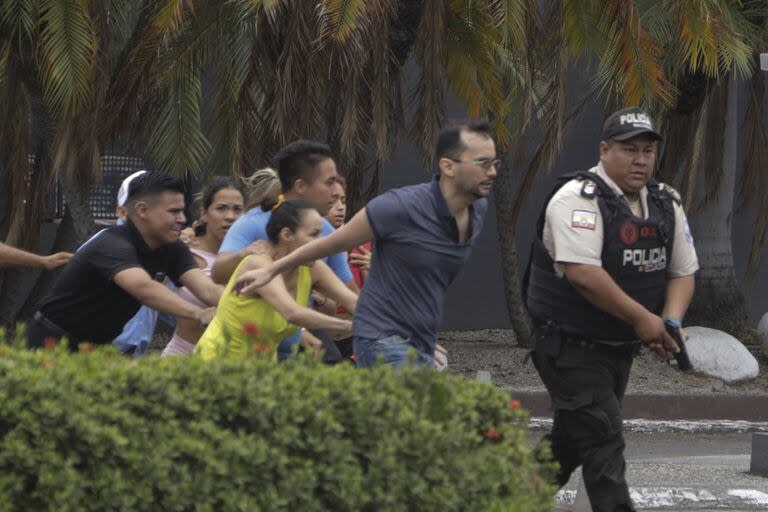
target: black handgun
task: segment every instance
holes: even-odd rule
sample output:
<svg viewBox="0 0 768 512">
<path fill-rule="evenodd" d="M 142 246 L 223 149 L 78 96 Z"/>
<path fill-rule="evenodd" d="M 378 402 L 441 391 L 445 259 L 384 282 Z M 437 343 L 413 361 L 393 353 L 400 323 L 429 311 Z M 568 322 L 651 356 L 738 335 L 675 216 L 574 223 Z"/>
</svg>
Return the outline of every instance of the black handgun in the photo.
<svg viewBox="0 0 768 512">
<path fill-rule="evenodd" d="M 678 369 L 682 371 L 689 371 L 693 368 L 687 353 L 684 341 L 680 333 L 680 329 L 673 323 L 665 320 L 665 326 L 668 333 L 675 341 L 680 349 L 680 352 L 675 353 L 674 356 L 676 360 Z"/>
</svg>

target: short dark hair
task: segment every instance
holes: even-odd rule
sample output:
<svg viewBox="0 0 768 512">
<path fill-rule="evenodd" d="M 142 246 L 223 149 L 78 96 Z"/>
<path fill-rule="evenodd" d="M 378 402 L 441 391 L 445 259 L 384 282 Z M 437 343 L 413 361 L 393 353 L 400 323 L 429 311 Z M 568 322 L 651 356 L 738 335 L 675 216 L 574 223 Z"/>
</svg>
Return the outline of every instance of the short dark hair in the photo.
<svg viewBox="0 0 768 512">
<path fill-rule="evenodd" d="M 346 178 L 340 175 L 336 175 L 335 182 L 342 186 L 343 189 L 345 194 L 347 193 L 348 185 Z"/>
<path fill-rule="evenodd" d="M 271 216 L 266 226 L 266 233 L 269 240 L 274 244 L 278 243 L 279 235 L 283 228 L 287 228 L 294 233 L 301 222 L 304 210 L 315 210 L 315 208 L 305 201 L 301 200 L 289 200 L 281 203 L 272 210 Z"/>
<path fill-rule="evenodd" d="M 438 136 L 436 147 L 436 156 L 438 159 L 443 157 L 456 158 L 466 149 L 466 145 L 461 141 L 461 132 L 469 132 L 481 134 L 489 138 L 492 136 L 488 120 L 480 119 L 471 120 L 467 119 L 461 120 L 450 120 L 441 130 Z"/>
<path fill-rule="evenodd" d="M 231 177 L 221 176 L 214 176 L 203 188 L 199 195 L 200 205 L 206 210 L 210 207 L 216 194 L 220 191 L 226 189 L 234 189 L 239 191 L 245 202 L 245 188 L 242 182 Z M 195 227 L 195 236 L 203 236 L 206 232 L 206 225 L 199 220 Z"/>
<path fill-rule="evenodd" d="M 132 207 L 138 200 L 152 198 L 160 195 L 165 192 L 176 192 L 181 194 L 185 194 L 185 187 L 183 182 L 179 179 L 162 172 L 156 171 L 149 171 L 134 179 L 130 182 L 126 204 Z"/>
<path fill-rule="evenodd" d="M 333 155 L 328 145 L 314 141 L 306 140 L 297 140 L 283 147 L 274 158 L 274 166 L 277 170 L 283 192 L 288 192 L 299 178 L 310 183 L 316 178 L 316 166 L 326 159 L 333 159 Z"/>
</svg>

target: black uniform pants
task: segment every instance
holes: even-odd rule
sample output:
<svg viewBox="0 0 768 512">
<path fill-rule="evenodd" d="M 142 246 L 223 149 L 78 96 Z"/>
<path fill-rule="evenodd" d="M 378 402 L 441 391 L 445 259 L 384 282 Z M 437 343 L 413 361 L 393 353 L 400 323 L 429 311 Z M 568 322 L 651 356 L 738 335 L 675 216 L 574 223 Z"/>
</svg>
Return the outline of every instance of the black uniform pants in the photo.
<svg viewBox="0 0 768 512">
<path fill-rule="evenodd" d="M 535 349 L 532 359 L 550 395 L 554 411 L 554 421 L 552 433 L 544 439 L 549 439 L 554 459 L 561 465 L 556 479 L 559 486 L 565 485 L 576 468 L 582 466 L 583 479 L 593 510 L 609 512 L 633 510 L 625 477 L 624 441 L 622 431 L 621 404 L 627 384 L 636 346 L 609 346 L 584 341 L 562 340 L 557 351 Z"/>
</svg>

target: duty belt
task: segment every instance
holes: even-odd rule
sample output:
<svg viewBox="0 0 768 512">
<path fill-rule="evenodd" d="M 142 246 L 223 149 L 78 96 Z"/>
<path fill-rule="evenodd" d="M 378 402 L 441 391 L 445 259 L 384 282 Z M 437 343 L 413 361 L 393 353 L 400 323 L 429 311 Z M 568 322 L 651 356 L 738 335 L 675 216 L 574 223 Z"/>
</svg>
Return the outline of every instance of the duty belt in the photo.
<svg viewBox="0 0 768 512">
<path fill-rule="evenodd" d="M 617 342 L 609 340 L 600 340 L 590 339 L 563 334 L 562 339 L 566 344 L 573 345 L 592 350 L 600 350 L 612 352 L 634 352 L 638 351 L 642 343 L 639 340 L 631 342 Z"/>
</svg>

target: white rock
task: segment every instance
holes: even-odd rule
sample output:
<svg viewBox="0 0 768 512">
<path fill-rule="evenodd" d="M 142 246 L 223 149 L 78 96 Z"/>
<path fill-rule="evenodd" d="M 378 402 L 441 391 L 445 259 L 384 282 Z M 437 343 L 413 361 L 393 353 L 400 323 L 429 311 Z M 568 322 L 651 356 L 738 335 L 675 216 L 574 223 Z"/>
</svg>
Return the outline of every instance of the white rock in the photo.
<svg viewBox="0 0 768 512">
<path fill-rule="evenodd" d="M 690 338 L 685 344 L 692 364 L 695 371 L 717 378 L 730 383 L 757 378 L 759 371 L 759 366 L 757 360 L 741 342 L 727 333 L 714 329 L 702 327 L 692 327 L 684 329 Z"/>
<path fill-rule="evenodd" d="M 757 328 L 757 332 L 763 354 L 768 354 L 768 313 L 764 314 L 759 323 Z"/>
</svg>

